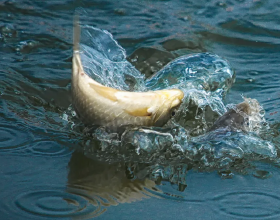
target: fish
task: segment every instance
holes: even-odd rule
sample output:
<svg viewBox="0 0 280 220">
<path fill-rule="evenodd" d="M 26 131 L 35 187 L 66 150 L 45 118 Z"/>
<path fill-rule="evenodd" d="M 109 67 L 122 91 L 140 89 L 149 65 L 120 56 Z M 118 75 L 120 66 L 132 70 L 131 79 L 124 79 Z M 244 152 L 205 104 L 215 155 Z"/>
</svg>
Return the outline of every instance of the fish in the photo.
<svg viewBox="0 0 280 220">
<path fill-rule="evenodd" d="M 244 101 L 240 103 L 235 106 L 235 109 L 230 109 L 223 115 L 216 120 L 213 125 L 209 130 L 210 131 L 217 130 L 215 129 L 222 128 L 227 128 L 230 130 L 239 130 L 246 131 L 247 129 L 247 124 L 250 116 L 254 115 L 258 115 L 260 111 L 260 106 L 257 100 L 255 99 L 245 98 L 245 101 Z"/>
<path fill-rule="evenodd" d="M 185 94 L 179 89 L 171 89 L 141 92 L 137 92 L 125 91 L 105 86 L 97 82 L 93 79 L 84 71 L 83 64 L 81 59 L 79 47 L 81 27 L 78 18 L 75 18 L 73 32 L 73 47 L 72 70 L 72 80 L 71 84 L 72 102 L 73 107 L 81 121 L 86 125 L 102 126 L 107 128 L 111 131 L 117 131 L 120 127 L 131 126 L 142 126 L 149 127 L 153 126 L 158 127 L 164 126 L 175 113 L 181 104 Z"/>
</svg>

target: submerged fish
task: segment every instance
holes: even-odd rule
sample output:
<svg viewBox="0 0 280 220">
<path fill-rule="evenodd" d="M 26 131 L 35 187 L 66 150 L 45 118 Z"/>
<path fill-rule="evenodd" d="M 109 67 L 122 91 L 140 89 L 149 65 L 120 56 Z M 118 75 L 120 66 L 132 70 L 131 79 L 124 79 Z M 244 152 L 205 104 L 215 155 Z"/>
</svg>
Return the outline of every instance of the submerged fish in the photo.
<svg viewBox="0 0 280 220">
<path fill-rule="evenodd" d="M 72 66 L 72 100 L 73 106 L 78 115 L 86 125 L 93 125 L 104 126 L 115 132 L 120 127 L 129 125 L 138 126 L 163 126 L 175 113 L 175 109 L 179 107 L 182 102 L 184 95 L 182 91 L 178 89 L 163 90 L 143 92 L 133 92 L 123 91 L 101 85 L 90 77 L 84 71 L 79 49 L 80 33 L 80 26 L 77 19 L 74 23 L 74 42 Z"/>
<path fill-rule="evenodd" d="M 260 111 L 260 106 L 257 100 L 255 99 L 245 98 L 245 101 L 236 105 L 234 109 L 230 109 L 216 121 L 210 129 L 209 131 L 211 131 L 220 128 L 227 128 L 231 130 L 241 130 L 246 131 L 247 126 L 246 121 L 248 124 L 249 117 L 254 115 L 258 115 Z"/>
</svg>

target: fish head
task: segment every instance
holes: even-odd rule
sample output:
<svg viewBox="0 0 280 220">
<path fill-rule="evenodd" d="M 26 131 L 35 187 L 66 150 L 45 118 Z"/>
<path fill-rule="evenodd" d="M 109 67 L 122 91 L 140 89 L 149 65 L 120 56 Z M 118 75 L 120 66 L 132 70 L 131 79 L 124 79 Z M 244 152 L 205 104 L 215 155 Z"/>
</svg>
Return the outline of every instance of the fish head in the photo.
<svg viewBox="0 0 280 220">
<path fill-rule="evenodd" d="M 152 116 L 153 125 L 156 126 L 163 126 L 170 118 L 174 116 L 176 111 L 179 107 L 182 102 L 184 95 L 184 94 L 181 90 L 177 89 L 172 89 L 170 90 L 163 90 L 155 91 L 160 97 L 160 103 L 153 107 Z"/>
</svg>

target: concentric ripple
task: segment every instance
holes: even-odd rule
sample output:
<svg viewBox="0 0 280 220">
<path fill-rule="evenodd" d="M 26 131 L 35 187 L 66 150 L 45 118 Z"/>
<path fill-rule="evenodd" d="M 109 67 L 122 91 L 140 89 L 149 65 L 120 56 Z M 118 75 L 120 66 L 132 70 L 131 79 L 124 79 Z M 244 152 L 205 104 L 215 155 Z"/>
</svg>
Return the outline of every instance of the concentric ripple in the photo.
<svg viewBox="0 0 280 220">
<path fill-rule="evenodd" d="M 33 136 L 32 135 L 25 127 L 16 125 L 5 124 L 1 123 L 0 126 L 0 152 L 3 151 L 11 150 L 17 148 L 19 148 L 25 145 L 29 142 L 33 140 Z"/>
<path fill-rule="evenodd" d="M 61 218 L 72 217 L 80 219 L 86 219 L 94 217 L 102 214 L 105 210 L 101 208 L 98 201 L 90 197 L 83 194 L 83 193 L 76 190 L 70 193 L 65 191 L 61 188 L 56 188 L 58 189 L 40 190 L 31 191 L 21 194 L 15 199 L 14 203 L 16 207 L 29 214 L 40 216 L 56 218 Z"/>
<path fill-rule="evenodd" d="M 37 140 L 32 143 L 31 144 L 30 149 L 27 150 L 31 152 L 31 153 L 37 156 L 43 156 L 60 157 L 68 155 L 72 153 L 72 151 L 66 146 L 64 146 L 56 141 L 43 139 L 44 140 Z"/>
<path fill-rule="evenodd" d="M 9 124 L 0 123 L 0 153 L 9 151 L 10 152 L 17 152 L 19 151 L 24 154 L 30 154 L 38 156 L 43 156 L 60 157 L 68 155 L 72 153 L 70 149 L 58 140 L 51 140 L 51 137 L 45 138 L 47 137 L 37 139 L 32 133 L 32 128 L 28 129 L 29 128 L 18 124 L 13 125 Z"/>
<path fill-rule="evenodd" d="M 225 214 L 236 218 L 236 217 L 244 219 L 244 218 L 249 219 L 262 219 L 275 217 L 280 215 L 280 197 L 275 195 L 278 193 L 272 193 L 253 191 L 245 191 L 243 192 L 233 192 L 215 197 L 211 202 L 211 206 L 212 204 L 214 208 L 219 210 L 216 210 L 222 214 Z"/>
</svg>

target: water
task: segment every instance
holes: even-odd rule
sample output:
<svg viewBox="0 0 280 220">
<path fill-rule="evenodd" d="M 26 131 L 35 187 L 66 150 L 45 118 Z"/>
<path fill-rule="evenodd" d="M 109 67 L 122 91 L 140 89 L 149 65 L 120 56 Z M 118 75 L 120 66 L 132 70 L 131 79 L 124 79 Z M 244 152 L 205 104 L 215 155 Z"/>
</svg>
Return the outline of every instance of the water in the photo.
<svg viewBox="0 0 280 220">
<path fill-rule="evenodd" d="M 1 219 L 89 219 L 95 217 L 101 219 L 171 219 L 175 212 L 178 219 L 278 219 L 280 202 L 278 186 L 279 180 L 279 113 L 280 107 L 279 78 L 279 3 L 275 1 L 175 1 L 82 1 L 48 1 L 43 3 L 38 1 L 0 1 L 1 13 L 0 50 L 1 54 L 0 85 L 0 131 Z M 208 91 L 197 97 L 211 97 L 208 102 L 192 102 L 194 111 L 188 115 L 196 123 L 188 128 L 193 128 L 200 124 L 200 129 L 193 129 L 188 133 L 182 128 L 186 126 L 182 108 L 166 128 L 150 130 L 132 130 L 127 132 L 120 143 L 114 134 L 108 134 L 103 128 L 93 132 L 85 132 L 83 127 L 73 115 L 70 93 L 72 45 L 72 23 L 74 10 L 81 6 L 87 9 L 87 15 L 83 22 L 88 25 L 108 30 L 125 50 L 129 61 L 148 78 L 175 58 L 196 53 L 216 54 L 235 71 L 235 84 L 229 83 L 223 89 L 231 87 L 227 93 L 219 90 L 223 85 L 211 88 L 214 83 L 208 83 Z M 209 133 L 205 132 L 218 116 L 226 111 L 225 106 L 232 107 L 243 100 L 242 96 L 258 100 L 265 112 L 264 119 L 267 123 L 248 133 L 239 132 L 221 133 L 214 131 Z M 128 82 L 134 89 L 143 90 L 151 84 L 137 84 L 130 76 Z M 152 144 L 124 144 L 132 138 L 138 138 L 138 143 L 153 140 Z M 197 110 L 200 103 L 204 111 Z"/>
</svg>

